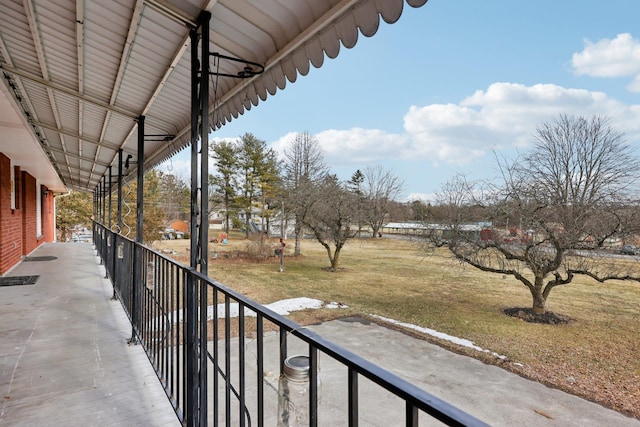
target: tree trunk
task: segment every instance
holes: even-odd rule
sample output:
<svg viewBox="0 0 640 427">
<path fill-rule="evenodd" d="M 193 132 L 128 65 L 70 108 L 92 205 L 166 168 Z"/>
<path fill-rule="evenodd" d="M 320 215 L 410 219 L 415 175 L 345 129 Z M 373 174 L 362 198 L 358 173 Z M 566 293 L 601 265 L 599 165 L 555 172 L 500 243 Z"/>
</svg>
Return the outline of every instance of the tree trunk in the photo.
<svg viewBox="0 0 640 427">
<path fill-rule="evenodd" d="M 248 239 L 249 239 L 250 231 L 250 227 L 251 215 L 248 210 L 247 214 L 246 212 L 245 231 L 245 238 Z"/>
<path fill-rule="evenodd" d="M 296 223 L 294 227 L 295 240 L 294 251 L 294 256 L 299 256 L 301 252 L 301 243 L 302 227 L 297 224 L 301 224 L 300 223 L 296 217 Z"/>
<path fill-rule="evenodd" d="M 529 288 L 532 296 L 532 307 L 533 311 L 537 314 L 541 314 L 545 313 L 546 309 L 546 299 L 543 293 L 543 278 L 535 278 L 535 285 L 533 288 Z"/>
<path fill-rule="evenodd" d="M 332 258 L 330 255 L 331 266 L 331 270 L 332 272 L 336 272 L 338 268 L 340 251 L 339 249 L 336 249 Z"/>
</svg>

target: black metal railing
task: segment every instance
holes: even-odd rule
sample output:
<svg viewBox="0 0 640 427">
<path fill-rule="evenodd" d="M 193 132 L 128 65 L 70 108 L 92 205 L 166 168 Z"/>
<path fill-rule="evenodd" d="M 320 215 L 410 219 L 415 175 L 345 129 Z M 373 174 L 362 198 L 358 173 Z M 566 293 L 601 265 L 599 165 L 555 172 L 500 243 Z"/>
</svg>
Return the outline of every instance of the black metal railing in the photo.
<svg viewBox="0 0 640 427">
<path fill-rule="evenodd" d="M 143 346 L 181 422 L 186 425 L 264 426 L 273 425 L 284 416 L 293 416 L 292 403 L 283 397 L 288 386 L 283 383 L 285 364 L 291 354 L 302 354 L 308 361 L 308 380 L 304 384 L 305 406 L 299 409 L 305 419 L 303 425 L 342 425 L 357 426 L 362 420 L 377 417 L 376 410 L 393 421 L 393 425 L 417 426 L 419 419 L 436 419 L 448 425 L 486 425 L 470 415 L 402 379 L 238 293 L 220 283 L 153 250 L 118 234 L 94 222 L 94 243 L 114 288 L 114 296 L 120 300 L 132 324 L 132 339 Z M 359 398 L 367 396 L 365 411 Z"/>
</svg>

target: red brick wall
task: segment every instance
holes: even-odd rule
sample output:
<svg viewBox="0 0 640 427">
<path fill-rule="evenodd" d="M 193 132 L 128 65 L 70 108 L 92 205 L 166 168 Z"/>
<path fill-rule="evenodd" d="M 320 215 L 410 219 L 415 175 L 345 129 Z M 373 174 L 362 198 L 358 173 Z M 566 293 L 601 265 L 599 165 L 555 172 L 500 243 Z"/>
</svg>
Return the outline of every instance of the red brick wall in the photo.
<svg viewBox="0 0 640 427">
<path fill-rule="evenodd" d="M 0 152 L 0 275 L 4 274 L 12 267 L 19 262 L 23 253 L 22 238 L 22 218 L 20 206 L 16 206 L 15 210 L 11 210 L 11 184 L 10 159 Z M 16 176 L 17 184 L 17 188 L 20 188 L 19 173 Z"/>
<path fill-rule="evenodd" d="M 22 172 L 22 192 L 21 196 L 22 208 L 22 237 L 23 255 L 26 255 L 33 251 L 38 246 L 38 242 L 36 234 L 36 179 L 26 172 Z"/>
<path fill-rule="evenodd" d="M 54 225 L 54 216 L 55 214 L 54 209 L 53 196 L 53 192 L 49 191 L 46 186 L 42 186 L 41 194 L 42 196 L 42 206 L 41 210 L 42 216 L 42 242 L 50 242 L 54 241 L 55 232 Z"/>
<path fill-rule="evenodd" d="M 37 228 L 36 179 L 28 173 L 20 170 L 19 166 L 14 166 L 16 195 L 16 209 L 11 209 L 11 163 L 8 157 L 0 152 L 0 275 L 5 274 L 21 260 L 23 256 L 28 255 L 42 243 L 53 241 L 55 236 L 54 223 L 54 213 L 53 192 L 47 192 L 47 187 L 41 186 L 41 225 L 42 231 L 41 236 L 37 236 Z"/>
</svg>

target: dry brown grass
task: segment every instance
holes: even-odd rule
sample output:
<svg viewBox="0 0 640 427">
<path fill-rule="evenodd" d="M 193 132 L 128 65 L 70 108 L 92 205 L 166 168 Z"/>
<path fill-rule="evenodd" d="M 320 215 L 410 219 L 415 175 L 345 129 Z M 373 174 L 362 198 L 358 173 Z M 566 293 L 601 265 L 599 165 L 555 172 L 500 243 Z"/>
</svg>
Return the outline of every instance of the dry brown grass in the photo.
<svg viewBox="0 0 640 427">
<path fill-rule="evenodd" d="M 569 285 L 555 289 L 550 296 L 548 310 L 571 317 L 571 322 L 564 325 L 548 325 L 528 323 L 504 314 L 503 309 L 510 307 L 528 307 L 531 302 L 527 289 L 512 278 L 482 272 L 455 262 L 443 251 L 428 256 L 410 241 L 389 238 L 353 240 L 348 242 L 341 257 L 341 270 L 336 273 L 327 272 L 328 260 L 323 248 L 314 241 L 304 240 L 302 257 L 286 257 L 284 273 L 279 273 L 277 257 L 272 257 L 262 262 L 248 262 L 231 254 L 242 251 L 247 242 L 232 235 L 228 245 L 217 245 L 218 259 L 210 261 L 210 276 L 261 303 L 302 296 L 343 303 L 351 307 L 346 310 L 319 310 L 293 313 L 292 319 L 303 324 L 345 315 L 367 316 L 374 314 L 433 329 L 473 341 L 476 345 L 507 357 L 503 360 L 425 336 L 420 337 L 456 351 L 493 363 L 527 377 L 586 398 L 640 419 L 640 284 L 632 282 L 611 282 L 604 285 L 582 277 Z M 179 242 L 171 240 L 160 245 L 173 247 L 181 256 L 185 249 L 176 248 Z M 292 251 L 290 240 L 287 255 Z"/>
</svg>

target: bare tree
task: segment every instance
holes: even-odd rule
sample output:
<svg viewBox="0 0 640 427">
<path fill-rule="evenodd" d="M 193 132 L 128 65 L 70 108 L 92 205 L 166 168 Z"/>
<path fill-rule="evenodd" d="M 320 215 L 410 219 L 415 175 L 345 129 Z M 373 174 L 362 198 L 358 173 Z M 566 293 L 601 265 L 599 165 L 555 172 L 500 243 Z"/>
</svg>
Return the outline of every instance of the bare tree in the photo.
<svg viewBox="0 0 640 427">
<path fill-rule="evenodd" d="M 349 239 L 355 237 L 357 229 L 351 227 L 351 222 L 356 210 L 356 199 L 353 193 L 347 190 L 340 182 L 335 175 L 327 175 L 321 183 L 313 187 L 311 201 L 304 217 L 304 225 L 310 229 L 320 244 L 326 249 L 330 264 L 330 271 L 334 272 L 338 269 L 341 250 Z"/>
<path fill-rule="evenodd" d="M 602 251 L 608 239 L 638 233 L 638 205 L 632 198 L 640 165 L 623 135 L 610 127 L 606 118 L 596 116 L 589 118 L 561 115 L 555 120 L 537 127 L 536 142 L 532 149 L 513 162 L 498 160 L 503 179 L 500 185 L 480 185 L 468 182 L 460 175 L 446 185 L 440 195 L 439 206 L 447 208 L 444 224 L 429 231 L 432 243 L 447 246 L 456 258 L 483 271 L 513 276 L 528 289 L 532 297 L 532 311 L 537 314 L 545 314 L 548 297 L 554 288 L 571 283 L 576 276 L 583 275 L 601 282 L 614 279 L 640 280 L 636 263 L 623 263 Z M 484 231 L 472 226 L 481 217 L 492 224 L 509 219 L 512 227 L 487 227 Z"/>
<path fill-rule="evenodd" d="M 387 217 L 393 208 L 395 199 L 401 194 L 404 183 L 390 170 L 384 169 L 381 165 L 370 167 L 366 167 L 364 173 L 364 179 L 362 188 L 364 197 L 363 209 L 361 213 L 364 223 L 370 226 L 372 230 L 373 237 L 380 235 L 379 231 L 387 220 Z"/>
<path fill-rule="evenodd" d="M 294 255 L 300 255 L 300 240 L 302 236 L 304 220 L 312 201 L 312 189 L 328 175 L 328 168 L 324 162 L 322 150 L 314 137 L 305 131 L 296 134 L 284 153 L 284 167 L 286 195 L 285 200 L 289 210 L 293 212 L 295 217 L 294 230 L 295 240 Z M 284 227 L 284 217 L 282 226 Z"/>
</svg>

